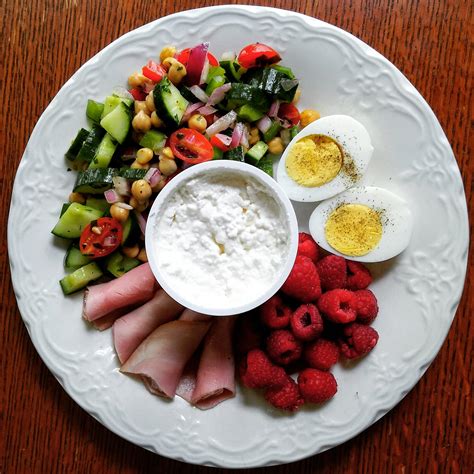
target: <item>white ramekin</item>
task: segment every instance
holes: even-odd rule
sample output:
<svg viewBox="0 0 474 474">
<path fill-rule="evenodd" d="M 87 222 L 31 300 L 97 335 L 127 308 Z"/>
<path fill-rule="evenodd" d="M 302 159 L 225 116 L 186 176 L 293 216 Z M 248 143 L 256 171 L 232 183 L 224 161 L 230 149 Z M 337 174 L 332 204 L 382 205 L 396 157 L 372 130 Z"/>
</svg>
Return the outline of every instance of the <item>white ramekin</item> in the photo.
<svg viewBox="0 0 474 474">
<path fill-rule="evenodd" d="M 262 304 L 275 294 L 283 284 L 290 273 L 296 257 L 298 242 L 298 222 L 292 205 L 286 194 L 277 182 L 264 172 L 254 166 L 241 162 L 225 160 L 215 160 L 195 165 L 182 172 L 171 180 L 158 195 L 152 206 L 148 217 L 146 229 L 145 242 L 149 264 L 155 277 L 162 288 L 174 299 L 185 307 L 204 314 L 215 316 L 226 316 L 239 314 L 250 310 Z M 249 301 L 242 301 L 238 306 L 214 307 L 207 307 L 188 299 L 187 295 L 177 291 L 169 284 L 165 273 L 160 270 L 156 253 L 156 246 L 152 244 L 156 236 L 156 224 L 161 216 L 163 207 L 172 194 L 185 182 L 192 178 L 205 173 L 210 170 L 232 171 L 255 179 L 264 186 L 282 208 L 286 217 L 290 236 L 290 243 L 287 257 L 272 285 L 259 295 Z"/>
</svg>

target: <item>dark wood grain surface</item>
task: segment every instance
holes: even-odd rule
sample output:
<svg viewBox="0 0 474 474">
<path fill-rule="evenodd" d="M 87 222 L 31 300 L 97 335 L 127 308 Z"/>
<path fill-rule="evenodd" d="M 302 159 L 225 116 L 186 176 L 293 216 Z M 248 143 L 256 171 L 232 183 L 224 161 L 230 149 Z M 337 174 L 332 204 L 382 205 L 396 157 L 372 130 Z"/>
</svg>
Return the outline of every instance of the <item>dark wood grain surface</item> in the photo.
<svg viewBox="0 0 474 474">
<path fill-rule="evenodd" d="M 150 453 L 123 440 L 110 432 L 77 406 L 62 389 L 37 355 L 19 315 L 10 280 L 6 241 L 6 225 L 15 171 L 36 121 L 63 84 L 79 66 L 120 35 L 157 18 L 176 11 L 202 6 L 234 2 L 187 0 L 170 1 L 66 0 L 3 0 L 0 4 L 0 83 L 2 102 L 0 128 L 0 210 L 2 222 L 0 244 L 2 367 L 1 372 L 0 473 L 124 473 L 147 472 L 172 473 L 205 473 L 212 469 L 182 464 Z M 439 354 L 423 378 L 398 406 L 373 426 L 352 440 L 330 451 L 297 463 L 268 469 L 275 473 L 472 473 L 474 469 L 474 430 L 471 387 L 473 376 L 473 268 L 470 264 L 463 297 L 448 337 Z M 264 5 L 294 10 L 325 20 L 354 34 L 382 53 L 404 73 L 431 105 L 452 144 L 462 175 L 473 222 L 472 143 L 472 68 L 473 10 L 471 0 L 315 0 L 258 2 Z"/>
</svg>

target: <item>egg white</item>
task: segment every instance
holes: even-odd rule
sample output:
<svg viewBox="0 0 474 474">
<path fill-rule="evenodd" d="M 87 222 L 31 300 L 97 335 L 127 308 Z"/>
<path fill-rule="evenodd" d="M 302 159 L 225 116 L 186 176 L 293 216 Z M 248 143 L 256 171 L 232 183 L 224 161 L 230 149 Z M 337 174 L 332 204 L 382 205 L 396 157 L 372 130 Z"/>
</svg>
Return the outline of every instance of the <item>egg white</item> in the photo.
<svg viewBox="0 0 474 474">
<path fill-rule="evenodd" d="M 413 217 L 407 202 L 388 190 L 376 187 L 355 187 L 321 203 L 313 212 L 309 221 L 309 227 L 311 235 L 321 247 L 333 254 L 339 255 L 354 261 L 365 262 L 378 262 L 387 260 L 401 253 L 409 244 L 413 230 Z M 381 211 L 382 231 L 382 236 L 377 246 L 365 255 L 357 257 L 345 255 L 335 250 L 327 241 L 325 235 L 325 224 L 330 214 L 338 207 L 344 204 L 358 204 L 365 205 L 377 211 Z"/>
<path fill-rule="evenodd" d="M 369 133 L 361 123 L 349 116 L 343 115 L 325 116 L 308 125 L 289 143 L 278 164 L 276 179 L 286 192 L 289 198 L 294 201 L 305 202 L 316 202 L 329 198 L 357 184 L 364 173 L 370 161 L 374 149 L 372 145 Z M 336 141 L 342 149 L 343 155 L 351 158 L 353 162 L 359 178 L 355 181 L 341 170 L 335 178 L 329 182 L 317 187 L 306 187 L 295 182 L 287 173 L 285 163 L 290 150 L 295 143 L 306 136 L 315 134 L 329 137 Z"/>
</svg>

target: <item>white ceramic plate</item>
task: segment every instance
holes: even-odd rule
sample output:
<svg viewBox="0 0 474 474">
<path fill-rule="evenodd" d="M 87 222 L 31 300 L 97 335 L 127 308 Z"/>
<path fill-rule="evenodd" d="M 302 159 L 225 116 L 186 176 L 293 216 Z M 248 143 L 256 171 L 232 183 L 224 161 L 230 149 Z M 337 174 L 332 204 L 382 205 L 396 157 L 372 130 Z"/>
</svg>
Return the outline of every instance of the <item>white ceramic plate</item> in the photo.
<svg viewBox="0 0 474 474">
<path fill-rule="evenodd" d="M 12 277 L 20 311 L 35 347 L 51 371 L 73 399 L 109 429 L 132 442 L 157 453 L 186 462 L 229 467 L 263 466 L 293 461 L 324 451 L 357 435 L 397 404 L 421 377 L 445 340 L 461 295 L 466 267 L 468 235 L 466 202 L 459 170 L 448 142 L 433 112 L 408 80 L 386 59 L 350 34 L 318 20 L 291 12 L 261 7 L 223 6 L 177 13 L 144 26 L 119 38 L 80 68 L 50 103 L 33 131 L 17 173 L 10 212 L 8 235 Z M 381 335 L 376 349 L 364 360 L 349 368 L 338 364 L 334 372 L 340 389 L 334 399 L 320 408 L 307 408 L 293 416 L 279 413 L 266 405 L 258 394 L 240 389 L 236 398 L 206 412 L 195 409 L 179 398 L 168 403 L 146 391 L 142 384 L 120 373 L 109 331 L 102 333 L 89 328 L 81 319 L 81 295 L 63 298 L 58 282 L 64 273 L 62 264 L 65 247 L 49 233 L 57 219 L 62 202 L 66 200 L 74 180 L 74 173 L 66 173 L 63 155 L 80 126 L 86 126 L 85 107 L 88 98 L 102 100 L 118 82 L 123 81 L 149 58 L 155 57 L 165 43 L 188 47 L 202 40 L 210 41 L 213 53 L 235 50 L 257 40 L 274 46 L 299 76 L 303 90 L 301 105 L 318 109 L 322 115 L 347 113 L 363 123 L 370 132 L 375 152 L 364 182 L 392 190 L 411 203 L 416 223 L 413 238 L 406 252 L 391 262 L 373 267 L 375 278 L 373 289 L 380 301 L 380 314 L 374 325 Z M 297 205 L 301 229 L 305 229 L 313 204 Z"/>
</svg>

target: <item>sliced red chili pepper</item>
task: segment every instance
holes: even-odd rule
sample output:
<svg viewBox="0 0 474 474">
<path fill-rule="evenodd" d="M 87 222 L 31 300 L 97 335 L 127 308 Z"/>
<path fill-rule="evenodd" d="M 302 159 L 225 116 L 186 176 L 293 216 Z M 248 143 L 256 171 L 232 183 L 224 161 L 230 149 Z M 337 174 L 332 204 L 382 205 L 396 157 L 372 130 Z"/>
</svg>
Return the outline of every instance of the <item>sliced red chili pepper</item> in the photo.
<svg viewBox="0 0 474 474">
<path fill-rule="evenodd" d="M 139 101 L 143 101 L 146 99 L 146 95 L 144 91 L 142 89 L 138 88 L 134 88 L 129 90 L 129 93 L 133 96 L 135 100 Z"/>
</svg>

